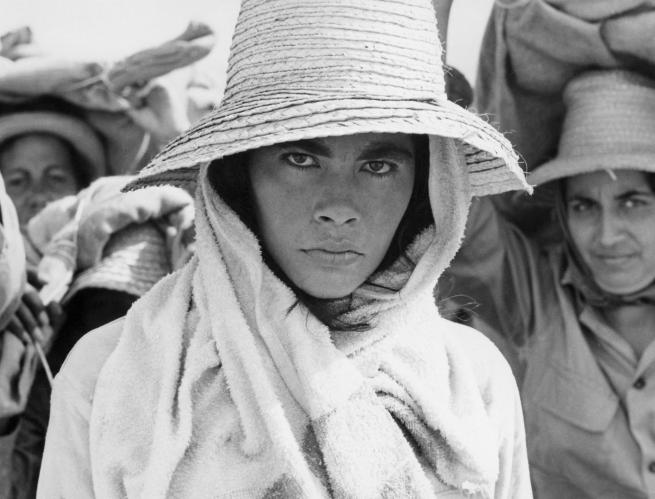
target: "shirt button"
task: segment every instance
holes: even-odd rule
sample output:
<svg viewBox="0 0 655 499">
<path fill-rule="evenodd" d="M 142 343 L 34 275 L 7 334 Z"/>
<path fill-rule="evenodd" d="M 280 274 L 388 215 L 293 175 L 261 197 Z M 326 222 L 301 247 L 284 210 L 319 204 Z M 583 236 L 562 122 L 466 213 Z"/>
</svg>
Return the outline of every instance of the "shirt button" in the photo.
<svg viewBox="0 0 655 499">
<path fill-rule="evenodd" d="M 654 473 L 655 473 L 655 461 L 653 461 L 649 463 L 648 468 L 649 472 Z"/>
<path fill-rule="evenodd" d="M 639 390 L 645 387 L 646 383 L 645 379 L 642 377 L 638 377 L 633 384 L 634 388 Z M 651 464 L 655 469 L 655 463 L 651 463 Z"/>
</svg>

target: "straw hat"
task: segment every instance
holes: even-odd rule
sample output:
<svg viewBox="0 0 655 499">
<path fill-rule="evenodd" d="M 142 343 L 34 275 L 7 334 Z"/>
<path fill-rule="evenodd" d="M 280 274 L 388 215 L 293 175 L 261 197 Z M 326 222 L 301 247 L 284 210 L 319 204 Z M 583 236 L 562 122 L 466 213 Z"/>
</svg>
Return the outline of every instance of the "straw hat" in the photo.
<svg viewBox="0 0 655 499">
<path fill-rule="evenodd" d="M 101 288 L 125 292 L 137 296 L 142 296 L 157 282 L 172 270 L 169 260 L 165 237 L 153 222 L 141 224 L 131 224 L 113 235 L 103 250 L 103 258 L 97 265 L 85 270 L 76 276 L 74 281 L 66 296 L 65 301 L 67 301 L 80 290 L 87 288 Z"/>
<path fill-rule="evenodd" d="M 572 80 L 565 89 L 564 100 L 567 110 L 560 139 L 557 157 L 535 169 L 528 177 L 530 184 L 539 185 L 566 177 L 606 169 L 635 169 L 655 172 L 655 82 L 638 74 L 622 70 L 599 70 L 584 73 Z"/>
<path fill-rule="evenodd" d="M 139 175 L 129 189 L 164 183 L 182 184 L 195 178 L 200 163 L 268 145 L 309 138 L 375 132 L 430 134 L 461 139 L 464 143 L 473 194 L 480 195 L 528 188 L 510 143 L 491 126 L 471 113 L 448 101 L 445 90 L 441 50 L 432 0 L 340 0 L 308 2 L 304 0 L 243 0 L 232 42 L 225 94 L 219 108 L 169 144 Z"/>
<path fill-rule="evenodd" d="M 75 148 L 85 161 L 88 176 L 92 180 L 105 174 L 106 170 L 105 154 L 103 145 L 95 131 L 81 119 L 61 113 L 38 111 L 40 112 L 16 112 L 0 117 L 0 144 L 13 137 L 30 133 L 46 133 L 61 138 Z"/>
</svg>

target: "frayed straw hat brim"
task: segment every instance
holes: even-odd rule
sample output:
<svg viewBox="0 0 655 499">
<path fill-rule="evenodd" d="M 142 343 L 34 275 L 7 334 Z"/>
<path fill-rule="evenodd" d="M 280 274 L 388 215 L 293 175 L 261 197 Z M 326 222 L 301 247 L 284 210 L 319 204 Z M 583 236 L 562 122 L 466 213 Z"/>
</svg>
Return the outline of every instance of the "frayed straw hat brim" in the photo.
<svg viewBox="0 0 655 499">
<path fill-rule="evenodd" d="M 264 99 L 254 108 L 223 107 L 169 144 L 139 175 L 125 190 L 132 190 L 151 185 L 166 184 L 182 185 L 191 182 L 201 163 L 265 146 L 310 138 L 367 133 L 398 133 L 436 135 L 460 139 L 465 145 L 473 195 L 488 195 L 514 189 L 526 189 L 526 184 L 516 156 L 507 140 L 490 125 L 470 112 L 448 101 L 405 101 L 361 98 L 326 98 L 322 95 L 320 100 L 302 100 L 292 99 L 267 103 Z"/>
<path fill-rule="evenodd" d="M 623 154 L 615 156 L 607 155 L 588 155 L 577 158 L 557 158 L 542 165 L 528 175 L 528 182 L 534 186 L 541 186 L 552 181 L 587 173 L 595 172 L 601 170 L 636 170 L 655 173 L 655 155 L 637 154 Z"/>
<path fill-rule="evenodd" d="M 104 147 L 98 136 L 92 128 L 80 119 L 59 113 L 47 112 L 21 112 L 10 114 L 0 117 L 0 144 L 14 137 L 31 133 L 46 133 L 61 138 L 71 145 L 85 160 L 88 171 L 86 172 L 91 180 L 106 174 L 106 161 Z"/>
<path fill-rule="evenodd" d="M 96 265 L 78 274 L 65 299 L 69 300 L 79 291 L 86 288 L 101 288 L 125 292 L 137 296 L 142 296 L 157 282 L 171 270 L 164 235 L 153 224 L 148 223 L 138 225 L 132 224 L 114 234 L 108 243 L 104 251 L 102 260 Z"/>
</svg>

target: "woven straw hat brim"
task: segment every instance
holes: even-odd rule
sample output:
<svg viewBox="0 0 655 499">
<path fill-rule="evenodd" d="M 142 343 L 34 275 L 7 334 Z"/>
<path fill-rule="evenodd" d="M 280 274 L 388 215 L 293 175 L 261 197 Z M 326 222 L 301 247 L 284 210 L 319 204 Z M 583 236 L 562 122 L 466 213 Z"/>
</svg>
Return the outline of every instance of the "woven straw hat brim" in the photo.
<svg viewBox="0 0 655 499">
<path fill-rule="evenodd" d="M 560 139 L 557 157 L 536 168 L 527 178 L 532 185 L 541 185 L 558 179 L 601 170 L 638 170 L 655 172 L 655 82 L 637 74 L 622 70 L 595 70 L 583 73 L 572 80 L 564 90 L 564 99 L 567 110 Z"/>
<path fill-rule="evenodd" d="M 82 272 L 76 277 L 65 299 L 69 300 L 75 293 L 86 288 L 100 288 L 129 293 L 136 296 L 142 296 L 157 282 L 171 270 L 164 236 L 153 224 L 131 225 L 114 234 L 107 245 L 103 253 L 103 258 L 97 265 Z"/>
<path fill-rule="evenodd" d="M 406 101 L 360 98 L 324 98 L 319 100 L 286 100 L 267 103 L 263 101 L 255 108 L 223 107 L 172 142 L 141 172 L 136 180 L 127 186 L 125 190 L 132 190 L 150 185 L 165 184 L 180 185 L 192 181 L 201 163 L 265 146 L 310 138 L 367 133 L 397 133 L 438 135 L 462 140 L 465 144 L 473 195 L 486 195 L 510 190 L 527 188 L 523 172 L 519 167 L 517 157 L 508 141 L 490 125 L 470 112 L 448 101 Z"/>
<path fill-rule="evenodd" d="M 655 173 L 655 155 L 641 154 L 622 154 L 617 156 L 607 155 L 588 155 L 577 158 L 556 158 L 540 166 L 528 175 L 528 182 L 534 186 L 541 186 L 552 181 L 587 173 L 603 170 L 636 170 Z"/>
<path fill-rule="evenodd" d="M 71 116 L 49 112 L 21 112 L 10 114 L 0 117 L 0 144 L 13 137 L 30 133 L 47 133 L 63 139 L 76 149 L 86 162 L 88 176 L 92 180 L 106 174 L 106 163 L 104 147 L 98 136 L 91 127 L 81 120 Z"/>
</svg>

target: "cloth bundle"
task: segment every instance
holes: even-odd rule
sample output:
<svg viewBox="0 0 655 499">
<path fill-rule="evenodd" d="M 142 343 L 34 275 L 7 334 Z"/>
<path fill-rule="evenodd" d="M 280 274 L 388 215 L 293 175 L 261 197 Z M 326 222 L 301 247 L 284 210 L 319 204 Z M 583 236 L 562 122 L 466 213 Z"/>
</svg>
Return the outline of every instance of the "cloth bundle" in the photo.
<svg viewBox="0 0 655 499">
<path fill-rule="evenodd" d="M 432 298 L 432 285 L 456 250 L 464 228 L 469 193 L 462 156 L 457 154 L 453 141 L 431 138 L 432 157 L 431 196 L 439 230 L 429 229 L 407 250 L 419 265 L 414 269 L 400 261 L 354 292 L 356 307 L 346 318 L 374 317 L 374 327 L 366 332 L 331 334 L 263 263 L 257 239 L 215 193 L 207 180 L 207 165 L 202 169 L 196 196 L 197 255 L 183 269 L 161 281 L 133 307 L 125 320 L 119 342 L 100 372 L 95 390 L 89 432 L 94 491 L 98 497 L 359 497 L 433 497 L 441 491 L 459 490 L 462 497 L 519 497 L 522 492 L 510 481 L 512 462 L 505 477 L 499 477 L 499 460 L 507 450 L 507 434 L 515 434 L 512 422 L 493 422 L 492 417 L 512 406 L 511 391 L 492 393 L 474 374 L 473 364 L 482 340 L 475 333 L 440 318 Z M 468 350 L 461 342 L 473 339 Z"/>
<path fill-rule="evenodd" d="M 25 27 L 0 37 L 0 114 L 9 113 L 22 106 L 27 106 L 45 96 L 51 96 L 70 102 L 79 108 L 85 119 L 106 141 L 107 161 L 113 174 L 134 173 L 147 162 L 162 144 L 153 144 L 143 127 L 131 118 L 130 110 L 148 105 L 157 106 L 159 101 L 166 99 L 172 128 L 179 131 L 189 126 L 189 114 L 194 114 L 193 119 L 209 111 L 217 102 L 214 83 L 193 64 L 210 54 L 215 41 L 211 27 L 201 23 L 191 23 L 180 35 L 157 46 L 139 51 L 115 62 L 76 60 L 45 52 L 33 43 L 31 30 Z"/>
<path fill-rule="evenodd" d="M 156 187 L 140 193 L 122 193 L 121 189 L 133 178 L 128 176 L 103 177 L 75 196 L 68 196 L 50 204 L 29 222 L 27 229 L 28 261 L 36 268 L 38 277 L 44 285 L 40 292 L 45 303 L 61 300 L 83 287 L 96 286 L 141 295 L 173 268 L 178 268 L 189 259 L 191 247 L 187 237 L 192 228 L 194 213 L 191 197 L 182 189 L 171 187 Z M 82 275 L 73 280 L 75 274 L 83 271 Z"/>
<path fill-rule="evenodd" d="M 642 72 L 652 77 L 655 73 L 655 5 L 641 0 L 497 0 L 482 46 L 476 90 L 476 107 L 479 112 L 488 113 L 512 142 L 531 170 L 555 156 L 564 112 L 562 92 L 567 82 L 576 75 L 591 68 L 626 68 Z"/>
<path fill-rule="evenodd" d="M 0 212 L 1 216 L 0 233 L 0 332 L 4 329 L 19 305 L 25 283 L 25 253 L 17 215 L 11 200 L 6 193 L 2 176 L 0 176 Z M 32 382 L 37 359 L 34 345 L 30 343 L 24 345 L 21 340 L 10 333 L 0 333 L 0 417 L 6 417 L 21 412 L 24 408 Z"/>
</svg>

